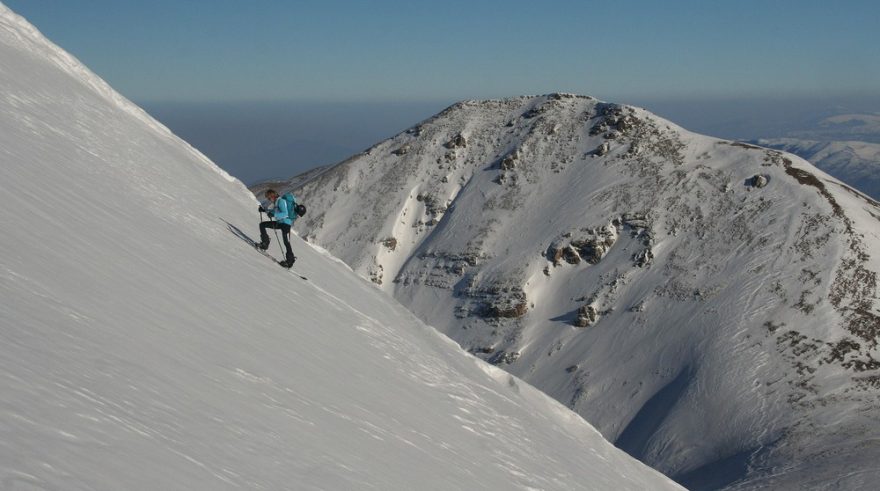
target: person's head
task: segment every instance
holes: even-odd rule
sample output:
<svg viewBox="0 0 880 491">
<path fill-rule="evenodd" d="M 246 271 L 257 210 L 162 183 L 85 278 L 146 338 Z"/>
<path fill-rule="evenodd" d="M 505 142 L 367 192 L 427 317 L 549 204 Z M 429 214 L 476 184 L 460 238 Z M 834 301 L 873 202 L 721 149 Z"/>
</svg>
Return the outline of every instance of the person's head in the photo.
<svg viewBox="0 0 880 491">
<path fill-rule="evenodd" d="M 269 189 L 265 191 L 265 195 L 267 199 L 275 201 L 278 197 L 278 193 L 273 189 Z"/>
</svg>

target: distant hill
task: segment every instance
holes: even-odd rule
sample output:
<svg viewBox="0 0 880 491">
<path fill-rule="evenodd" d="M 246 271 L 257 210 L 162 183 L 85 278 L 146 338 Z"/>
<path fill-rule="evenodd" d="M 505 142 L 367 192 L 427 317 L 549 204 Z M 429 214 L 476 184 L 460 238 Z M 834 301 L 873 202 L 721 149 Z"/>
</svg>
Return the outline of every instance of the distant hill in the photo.
<svg viewBox="0 0 880 491">
<path fill-rule="evenodd" d="M 296 225 L 307 240 L 327 249 L 470 352 L 526 380 L 584 416 L 617 445 L 688 487 L 699 489 L 836 487 L 871 489 L 878 478 L 880 367 L 877 274 L 880 270 L 879 205 L 792 154 L 691 133 L 642 109 L 566 93 L 485 101 L 465 101 L 337 165 L 277 186 L 294 191 L 311 211 Z"/>
</svg>

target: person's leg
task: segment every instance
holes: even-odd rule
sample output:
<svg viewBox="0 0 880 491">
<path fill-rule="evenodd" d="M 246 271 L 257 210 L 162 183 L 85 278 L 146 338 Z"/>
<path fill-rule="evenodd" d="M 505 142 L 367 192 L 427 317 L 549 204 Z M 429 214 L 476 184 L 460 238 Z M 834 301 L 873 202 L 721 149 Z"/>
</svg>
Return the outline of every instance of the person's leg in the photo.
<svg viewBox="0 0 880 491">
<path fill-rule="evenodd" d="M 259 247 L 264 250 L 268 249 L 270 243 L 270 239 L 268 234 L 266 230 L 268 228 L 277 229 L 277 223 L 273 221 L 265 221 L 260 223 L 259 227 L 260 229 L 260 235 L 261 241 Z"/>
<path fill-rule="evenodd" d="M 280 227 L 283 239 L 284 244 L 286 248 L 286 261 L 291 265 L 295 262 L 295 257 L 292 251 L 292 247 L 289 238 L 291 227 L 290 225 L 280 224 Z"/>
</svg>

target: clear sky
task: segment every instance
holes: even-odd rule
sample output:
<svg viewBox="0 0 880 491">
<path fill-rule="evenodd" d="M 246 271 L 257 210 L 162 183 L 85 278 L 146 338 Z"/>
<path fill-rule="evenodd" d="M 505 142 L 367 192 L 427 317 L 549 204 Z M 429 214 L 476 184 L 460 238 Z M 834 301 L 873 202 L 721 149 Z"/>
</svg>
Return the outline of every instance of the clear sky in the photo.
<svg viewBox="0 0 880 491">
<path fill-rule="evenodd" d="M 832 95 L 877 95 L 880 90 L 880 1 L 856 0 L 605 0 L 597 1 L 527 0 L 361 0 L 0 0 L 39 28 L 48 37 L 74 55 L 126 96 L 136 101 L 413 101 L 488 98 L 566 91 L 622 102 L 633 99 L 664 98 Z"/>
</svg>

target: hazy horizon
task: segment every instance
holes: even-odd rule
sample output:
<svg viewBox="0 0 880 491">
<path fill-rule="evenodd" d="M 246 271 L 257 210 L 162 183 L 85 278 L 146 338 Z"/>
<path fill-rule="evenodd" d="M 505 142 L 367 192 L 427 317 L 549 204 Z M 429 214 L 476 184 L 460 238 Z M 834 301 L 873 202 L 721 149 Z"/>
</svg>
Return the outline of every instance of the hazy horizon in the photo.
<svg viewBox="0 0 880 491">
<path fill-rule="evenodd" d="M 213 160 L 216 164 L 248 185 L 267 180 L 288 178 L 313 168 L 336 163 L 402 131 L 433 115 L 450 104 L 444 103 L 315 103 L 291 102 L 259 103 L 247 102 L 154 102 L 141 104 L 144 109 L 178 135 Z"/>
<path fill-rule="evenodd" d="M 453 100 L 414 102 L 306 102 L 298 101 L 257 102 L 247 101 L 225 102 L 140 102 L 144 108 L 179 136 L 200 150 L 221 167 L 249 185 L 265 180 L 288 178 L 316 167 L 337 163 L 434 115 L 457 101 Z M 880 112 L 880 97 L 832 97 L 824 98 L 770 98 L 662 99 L 638 98 L 608 101 L 643 107 L 691 131 L 727 139 L 743 140 L 784 137 L 793 132 L 811 129 L 822 119 L 836 114 Z"/>
<path fill-rule="evenodd" d="M 625 1 L 607 3 L 552 0 L 538 4 L 524 0 L 498 2 L 450 0 L 441 5 L 425 2 L 327 0 L 323 2 L 262 1 L 246 7 L 236 0 L 123 2 L 112 0 L 70 0 L 63 2 L 1 0 L 126 97 L 140 104 L 174 131 L 245 183 L 290 176 L 316 166 L 335 163 L 415 124 L 459 100 L 570 92 L 644 107 L 695 132 L 727 138 L 768 138 L 817 121 L 836 105 L 851 106 L 853 112 L 878 111 L 880 95 L 880 66 L 876 57 L 878 2 L 850 0 L 833 4 L 817 0 L 698 2 L 675 0 L 667 2 Z"/>
</svg>

